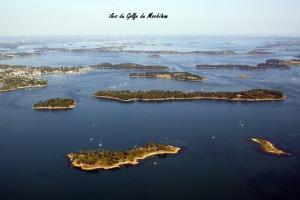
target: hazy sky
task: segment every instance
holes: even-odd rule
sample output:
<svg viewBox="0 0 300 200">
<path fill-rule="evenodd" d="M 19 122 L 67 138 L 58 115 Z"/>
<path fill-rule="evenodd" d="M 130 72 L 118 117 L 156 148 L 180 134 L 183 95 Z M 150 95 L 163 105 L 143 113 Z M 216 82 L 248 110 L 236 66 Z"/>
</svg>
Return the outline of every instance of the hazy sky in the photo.
<svg viewBox="0 0 300 200">
<path fill-rule="evenodd" d="M 104 0 L 0 0 L 0 35 L 90 35 L 113 34 L 209 34 L 217 35 L 222 34 L 249 35 L 291 35 L 300 36 L 300 0 Z M 110 12 L 121 13 L 136 12 L 140 14 L 152 12 L 157 13 L 164 13 L 169 15 L 169 19 L 164 19 L 148 20 L 140 19 L 133 21 L 129 21 L 121 19 L 109 19 L 108 16 Z"/>
</svg>

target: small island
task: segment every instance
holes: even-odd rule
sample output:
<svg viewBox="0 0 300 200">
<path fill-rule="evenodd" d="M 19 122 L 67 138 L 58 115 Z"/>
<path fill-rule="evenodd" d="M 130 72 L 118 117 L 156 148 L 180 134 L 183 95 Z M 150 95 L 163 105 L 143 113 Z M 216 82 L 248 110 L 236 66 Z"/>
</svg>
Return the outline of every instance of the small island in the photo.
<svg viewBox="0 0 300 200">
<path fill-rule="evenodd" d="M 281 155 L 291 155 L 291 153 L 289 153 L 279 149 L 280 148 L 274 147 L 276 146 L 269 141 L 261 138 L 251 138 L 252 141 L 258 143 L 263 151 L 267 153 L 278 155 L 280 156 Z"/>
<path fill-rule="evenodd" d="M 159 78 L 176 80 L 189 81 L 201 81 L 205 79 L 206 78 L 196 75 L 186 72 L 146 72 L 144 73 L 131 73 L 129 76 L 132 78 Z"/>
<path fill-rule="evenodd" d="M 72 99 L 68 99 L 54 98 L 56 99 L 51 99 L 41 102 L 37 103 L 33 105 L 33 109 L 40 110 L 58 110 L 67 109 L 71 109 L 75 108 L 76 105 L 74 100 Z"/>
<path fill-rule="evenodd" d="M 134 165 L 138 164 L 140 160 L 143 160 L 152 156 L 156 155 L 177 154 L 181 148 L 165 144 L 158 144 L 152 143 L 144 146 L 121 152 L 117 151 L 103 150 L 101 149 L 93 151 L 90 150 L 86 151 L 80 151 L 77 153 L 70 153 L 66 155 L 70 160 L 73 166 L 87 171 L 103 169 L 106 170 L 118 168 L 125 165 Z"/>
<path fill-rule="evenodd" d="M 152 90 L 148 91 L 127 91 L 129 90 L 115 91 L 111 90 L 105 91 L 99 91 L 94 93 L 94 97 L 102 99 L 106 99 L 120 101 L 124 102 L 139 101 L 169 101 L 176 100 L 180 101 L 189 100 L 216 100 L 239 101 L 247 101 L 251 102 L 258 101 L 266 101 L 283 100 L 287 97 L 282 94 L 282 92 L 273 90 L 261 89 L 252 89 L 252 90 L 236 92 L 207 92 L 197 91 L 193 92 L 173 91 Z"/>
</svg>

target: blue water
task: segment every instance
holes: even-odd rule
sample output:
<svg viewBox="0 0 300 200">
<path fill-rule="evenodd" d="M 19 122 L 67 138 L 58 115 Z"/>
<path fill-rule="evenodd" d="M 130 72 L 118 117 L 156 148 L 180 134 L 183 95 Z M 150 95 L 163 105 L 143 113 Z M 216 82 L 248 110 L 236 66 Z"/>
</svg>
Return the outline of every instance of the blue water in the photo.
<svg viewBox="0 0 300 200">
<path fill-rule="evenodd" d="M 232 63 L 255 64 L 263 61 L 268 58 L 290 58 L 300 54 L 297 50 L 300 46 L 274 47 L 267 49 L 275 53 L 268 55 L 248 55 L 244 53 L 266 44 L 282 41 L 299 41 L 294 38 L 197 38 L 193 37 L 171 38 L 127 38 L 99 38 L 80 39 L 76 38 L 46 39 L 30 39 L 28 44 L 6 50 L 13 51 L 24 49 L 30 51 L 38 45 L 62 47 L 70 43 L 79 46 L 83 43 L 89 47 L 97 47 L 105 45 L 128 45 L 128 48 L 155 49 L 188 50 L 218 50 L 226 49 L 238 51 L 239 55 L 164 55 L 159 58 L 152 58 L 144 54 L 106 53 L 45 52 L 40 55 L 14 58 L 9 60 L 0 60 L 0 63 L 55 66 L 70 65 L 83 65 L 107 62 L 118 63 L 132 62 L 143 64 L 161 64 L 170 66 L 172 71 L 187 71 L 207 77 L 205 82 L 186 82 L 158 79 L 132 79 L 128 77 L 130 71 L 104 70 L 77 75 L 58 76 L 54 75 L 43 77 L 50 81 L 47 88 L 24 90 L 0 94 L 0 195 L 4 199 L 163 199 L 295 199 L 299 196 L 300 170 L 300 131 L 300 68 L 294 67 L 290 70 L 274 70 L 247 72 L 236 70 L 197 70 L 194 65 L 202 63 Z M 221 91 L 234 91 L 252 88 L 265 88 L 281 90 L 288 96 L 287 100 L 279 102 L 245 103 L 210 101 L 167 102 L 163 103 L 121 103 L 95 99 L 90 95 L 95 91 L 105 89 L 123 89 L 138 90 L 153 89 Z M 89 173 L 72 168 L 65 154 L 83 149 L 97 149 L 101 139 L 104 148 L 122 150 L 152 142 L 163 142 L 182 147 L 180 154 L 159 158 L 155 157 L 143 161 L 138 165 L 110 171 L 101 171 Z M 40 112 L 31 110 L 32 105 L 38 101 L 56 97 L 74 98 L 79 106 L 71 111 Z M 257 146 L 249 141 L 251 137 L 265 137 L 294 155 L 288 157 L 278 157 L 262 153 Z M 237 76 L 245 73 L 250 74 L 253 78 L 243 80 Z M 89 141 L 92 136 L 95 141 Z M 1 40 L 9 41 L 6 37 Z"/>
</svg>

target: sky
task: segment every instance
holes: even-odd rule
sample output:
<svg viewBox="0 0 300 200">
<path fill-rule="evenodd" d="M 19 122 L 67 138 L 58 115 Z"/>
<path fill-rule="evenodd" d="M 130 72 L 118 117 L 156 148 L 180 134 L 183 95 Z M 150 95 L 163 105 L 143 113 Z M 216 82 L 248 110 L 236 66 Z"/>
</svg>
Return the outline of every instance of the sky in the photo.
<svg viewBox="0 0 300 200">
<path fill-rule="evenodd" d="M 67 35 L 111 35 L 126 34 L 137 35 L 141 34 L 158 35 L 162 34 L 171 35 L 245 35 L 300 36 L 300 0 L 0 0 L 0 36 L 28 36 Z M 163 13 L 168 15 L 168 19 L 137 19 L 135 20 L 113 19 L 107 18 L 111 12 L 117 14 L 124 13 L 126 16 L 128 12 L 147 13 Z"/>
</svg>

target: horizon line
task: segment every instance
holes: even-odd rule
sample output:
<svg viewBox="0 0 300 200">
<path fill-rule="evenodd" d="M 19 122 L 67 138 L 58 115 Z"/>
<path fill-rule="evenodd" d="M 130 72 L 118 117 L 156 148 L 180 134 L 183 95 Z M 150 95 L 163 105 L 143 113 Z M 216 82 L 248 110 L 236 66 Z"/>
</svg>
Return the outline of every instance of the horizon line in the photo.
<svg viewBox="0 0 300 200">
<path fill-rule="evenodd" d="M 170 33 L 152 34 L 139 34 L 131 33 L 133 34 L 121 33 L 114 33 L 110 34 L 48 34 L 50 35 L 45 34 L 41 34 L 37 35 L 33 34 L 21 35 L 1 35 L 0 33 L 0 37 L 91 37 L 112 36 L 187 36 L 198 37 L 196 36 L 202 37 L 200 36 L 209 37 L 293 37 L 300 38 L 300 34 L 223 34 L 210 34 L 196 33 L 174 34 Z"/>
</svg>

